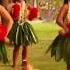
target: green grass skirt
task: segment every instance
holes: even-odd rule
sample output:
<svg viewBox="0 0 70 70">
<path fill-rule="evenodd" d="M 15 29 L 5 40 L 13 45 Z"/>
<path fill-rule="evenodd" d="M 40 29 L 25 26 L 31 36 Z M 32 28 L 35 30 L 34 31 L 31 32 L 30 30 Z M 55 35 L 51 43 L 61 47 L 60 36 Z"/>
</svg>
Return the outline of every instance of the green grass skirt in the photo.
<svg viewBox="0 0 70 70">
<path fill-rule="evenodd" d="M 53 57 L 54 56 L 56 61 L 59 61 L 63 58 L 65 62 L 70 64 L 70 38 L 66 38 L 60 35 L 58 35 L 50 46 L 47 51 L 51 50 L 51 57 Z"/>
<path fill-rule="evenodd" d="M 24 46 L 29 45 L 33 43 L 35 43 L 36 44 L 38 40 L 33 28 L 32 25 L 27 22 L 19 23 L 15 22 L 8 36 L 11 42 L 12 41 L 16 43 L 16 45 L 23 45 Z"/>
<path fill-rule="evenodd" d="M 4 62 L 2 63 L 7 63 L 8 61 L 6 48 L 4 42 L 0 42 L 0 61 Z"/>
</svg>

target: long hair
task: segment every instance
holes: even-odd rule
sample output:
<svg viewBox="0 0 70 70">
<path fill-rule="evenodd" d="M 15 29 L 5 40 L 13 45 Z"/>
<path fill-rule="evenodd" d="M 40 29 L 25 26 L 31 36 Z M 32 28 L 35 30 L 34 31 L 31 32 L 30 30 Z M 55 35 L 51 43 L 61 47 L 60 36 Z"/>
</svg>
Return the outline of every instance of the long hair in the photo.
<svg viewBox="0 0 70 70">
<path fill-rule="evenodd" d="M 17 2 L 25 1 L 26 4 L 26 0 L 13 0 L 14 3 Z"/>
<path fill-rule="evenodd" d="M 19 0 L 13 0 L 14 3 L 19 2 L 21 1 Z"/>
<path fill-rule="evenodd" d="M 64 4 L 68 4 L 68 0 L 64 0 Z"/>
<path fill-rule="evenodd" d="M 3 5 L 3 0 L 0 0 L 0 5 Z"/>
</svg>

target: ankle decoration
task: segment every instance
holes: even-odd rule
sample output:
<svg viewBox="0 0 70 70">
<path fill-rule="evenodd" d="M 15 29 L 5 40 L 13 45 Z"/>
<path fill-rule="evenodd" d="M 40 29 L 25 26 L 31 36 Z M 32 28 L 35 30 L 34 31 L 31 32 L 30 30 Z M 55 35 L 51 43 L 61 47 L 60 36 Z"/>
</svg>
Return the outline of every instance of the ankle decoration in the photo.
<svg viewBox="0 0 70 70">
<path fill-rule="evenodd" d="M 28 60 L 23 60 L 21 61 L 26 62 Z"/>
</svg>

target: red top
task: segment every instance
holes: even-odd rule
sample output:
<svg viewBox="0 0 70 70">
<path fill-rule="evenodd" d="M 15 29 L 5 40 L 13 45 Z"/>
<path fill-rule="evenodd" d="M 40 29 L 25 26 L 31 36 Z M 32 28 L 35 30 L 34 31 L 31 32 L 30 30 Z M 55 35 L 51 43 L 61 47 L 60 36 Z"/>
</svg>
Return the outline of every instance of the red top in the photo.
<svg viewBox="0 0 70 70">
<path fill-rule="evenodd" d="M 7 33 L 7 27 L 5 25 L 1 24 L 0 25 L 0 43 L 2 40 L 3 42 Z"/>
<path fill-rule="evenodd" d="M 68 23 L 66 24 L 69 30 L 69 32 L 64 35 L 66 37 L 70 38 L 70 27 L 70 23 Z"/>
<path fill-rule="evenodd" d="M 12 18 L 16 21 L 18 21 L 20 16 L 20 5 L 16 3 L 12 6 L 12 10 L 11 14 Z"/>
<path fill-rule="evenodd" d="M 33 8 L 35 7 L 31 8 L 29 6 L 29 14 L 27 18 L 30 20 L 34 20 L 32 19 L 37 18 L 38 14 L 38 8 Z"/>
</svg>

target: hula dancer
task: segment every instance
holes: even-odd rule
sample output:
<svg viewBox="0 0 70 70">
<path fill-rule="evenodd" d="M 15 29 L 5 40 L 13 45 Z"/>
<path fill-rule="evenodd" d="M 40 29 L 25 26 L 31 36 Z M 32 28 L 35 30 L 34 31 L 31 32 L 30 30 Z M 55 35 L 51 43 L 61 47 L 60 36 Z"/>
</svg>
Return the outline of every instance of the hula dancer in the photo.
<svg viewBox="0 0 70 70">
<path fill-rule="evenodd" d="M 7 36 L 12 26 L 13 22 L 13 21 L 10 15 L 2 4 L 3 2 L 4 1 L 0 0 L 0 61 L 3 61 L 3 63 L 7 63 L 8 62 L 7 53 L 5 46 L 5 42 L 9 41 L 8 40 Z"/>
<path fill-rule="evenodd" d="M 26 17 L 27 12 L 26 14 L 27 10 L 26 12 L 26 5 L 24 0 L 13 0 L 14 3 L 13 4 L 11 8 L 11 16 L 12 16 L 14 20 L 14 24 L 10 33 L 9 36 L 10 41 L 13 41 L 14 43 L 13 57 L 13 66 L 15 67 L 17 62 L 17 58 L 19 53 L 19 49 L 21 45 L 22 47 L 22 65 L 24 69 L 22 70 L 29 70 L 28 67 L 27 53 L 27 49 L 30 44 L 35 43 L 36 45 L 37 41 L 37 38 L 34 32 L 32 25 L 31 26 L 28 22 L 27 23 L 25 19 Z"/>
<path fill-rule="evenodd" d="M 56 20 L 57 24 L 61 27 L 62 27 L 63 30 L 59 31 L 59 34 L 53 42 L 50 47 L 47 51 L 51 49 L 51 57 L 53 57 L 54 56 L 56 61 L 61 61 L 59 60 L 64 59 L 65 63 L 66 61 L 67 66 L 67 70 L 70 70 L 70 0 L 64 0 L 64 3 L 60 11 Z"/>
<path fill-rule="evenodd" d="M 27 8 L 29 13 L 28 12 L 27 18 L 29 21 L 36 20 L 34 19 L 39 19 L 39 12 L 40 14 L 39 9 L 37 6 L 32 6 L 30 3 Z"/>
<path fill-rule="evenodd" d="M 35 7 L 29 7 L 28 5 L 28 9 L 29 13 L 27 17 L 27 19 L 31 21 L 35 19 L 38 19 L 39 11 L 38 12 L 39 9 Z"/>
</svg>

